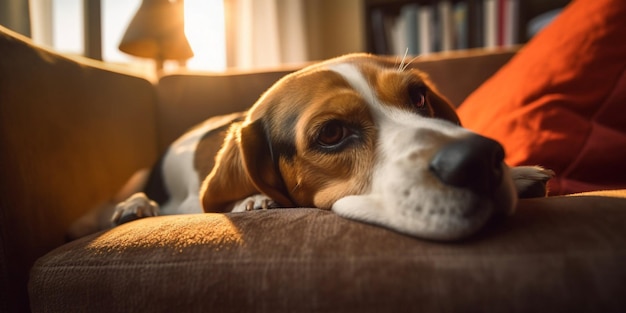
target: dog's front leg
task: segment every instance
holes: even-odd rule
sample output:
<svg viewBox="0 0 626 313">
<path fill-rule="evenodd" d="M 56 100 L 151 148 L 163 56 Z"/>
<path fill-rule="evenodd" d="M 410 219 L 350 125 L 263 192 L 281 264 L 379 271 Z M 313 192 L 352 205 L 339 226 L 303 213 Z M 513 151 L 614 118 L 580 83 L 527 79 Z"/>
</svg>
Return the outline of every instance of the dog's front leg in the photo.
<svg viewBox="0 0 626 313">
<path fill-rule="evenodd" d="M 539 166 L 519 166 L 511 168 L 511 176 L 518 194 L 518 198 L 526 198 L 545 197 L 547 194 L 547 182 L 554 176 L 554 172 L 551 170 L 545 169 Z"/>
<path fill-rule="evenodd" d="M 151 200 L 142 192 L 138 192 L 129 197 L 128 199 L 116 205 L 115 210 L 111 218 L 111 222 L 116 226 L 139 218 L 159 215 L 160 211 L 159 206 L 156 202 Z"/>
<path fill-rule="evenodd" d="M 231 212 L 240 212 L 256 210 L 267 209 L 272 209 L 277 207 L 278 205 L 277 203 L 267 196 L 262 194 L 257 194 L 249 197 L 245 199 L 238 201 L 235 203 Z"/>
</svg>

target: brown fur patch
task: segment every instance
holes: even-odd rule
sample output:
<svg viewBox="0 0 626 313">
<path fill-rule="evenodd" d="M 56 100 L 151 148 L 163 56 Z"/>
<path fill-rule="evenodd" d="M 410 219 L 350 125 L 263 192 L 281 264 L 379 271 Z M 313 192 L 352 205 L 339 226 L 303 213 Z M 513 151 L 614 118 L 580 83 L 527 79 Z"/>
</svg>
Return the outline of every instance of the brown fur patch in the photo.
<svg viewBox="0 0 626 313">
<path fill-rule="evenodd" d="M 241 200 L 257 192 L 255 187 L 251 183 L 242 161 L 237 136 L 242 123 L 235 123 L 230 127 L 224 140 L 224 144 L 218 153 L 215 159 L 215 165 L 213 169 L 203 181 L 200 192 L 202 205 L 205 212 L 226 212 L 232 210 L 232 204 L 236 201 Z"/>
<path fill-rule="evenodd" d="M 301 206 L 313 206 L 329 210 L 334 201 L 347 195 L 362 193 L 369 183 L 369 176 L 374 160 L 374 152 L 376 133 L 375 126 L 367 106 L 359 94 L 350 87 L 339 74 L 325 70 L 314 75 L 317 81 L 326 80 L 323 92 L 304 93 L 300 95 L 308 98 L 307 105 L 302 108 L 297 122 L 295 126 L 295 137 L 296 155 L 291 161 L 282 160 L 279 164 L 287 189 L 296 203 Z M 317 147 L 317 137 L 322 127 L 329 121 L 339 121 L 352 129 L 357 136 L 353 144 L 340 151 L 326 151 Z"/>
</svg>

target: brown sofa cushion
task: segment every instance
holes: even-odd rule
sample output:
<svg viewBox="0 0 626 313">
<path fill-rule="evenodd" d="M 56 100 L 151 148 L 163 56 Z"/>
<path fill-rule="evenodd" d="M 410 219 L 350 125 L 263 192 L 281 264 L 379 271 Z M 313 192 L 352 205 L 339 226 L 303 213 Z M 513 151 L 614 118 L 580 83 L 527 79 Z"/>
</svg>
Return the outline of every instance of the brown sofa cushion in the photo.
<svg viewBox="0 0 626 313">
<path fill-rule="evenodd" d="M 335 312 L 383 312 L 419 310 L 426 312 L 478 311 L 485 312 L 563 312 L 571 311 L 622 312 L 626 307 L 626 267 L 626 190 L 611 197 L 589 195 L 523 200 L 516 215 L 463 243 L 444 244 L 414 239 L 385 229 L 340 218 L 331 212 L 314 209 L 291 209 L 222 214 L 179 215 L 144 219 L 64 245 L 39 260 L 31 271 L 30 292 L 33 312 L 58 312 L 77 311 L 102 312 L 124 311 L 165 312 L 308 312 L 312 311 Z"/>
</svg>

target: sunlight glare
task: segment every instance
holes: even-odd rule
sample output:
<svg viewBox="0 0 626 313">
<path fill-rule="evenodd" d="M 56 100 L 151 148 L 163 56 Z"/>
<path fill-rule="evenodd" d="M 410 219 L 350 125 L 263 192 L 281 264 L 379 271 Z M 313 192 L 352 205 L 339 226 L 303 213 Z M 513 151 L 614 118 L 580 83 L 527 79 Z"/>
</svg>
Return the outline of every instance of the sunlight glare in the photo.
<svg viewBox="0 0 626 313">
<path fill-rule="evenodd" d="M 84 41 L 83 12 L 83 5 L 82 1 L 70 0 L 56 0 L 52 8 L 53 11 L 52 18 L 55 22 L 52 26 L 52 45 L 60 51 L 66 53 L 75 54 L 79 55 L 84 53 Z"/>
<path fill-rule="evenodd" d="M 195 70 L 222 71 L 226 69 L 225 25 L 223 0 L 185 0 L 185 33 L 194 53 L 194 57 L 188 60 L 187 68 Z"/>
</svg>

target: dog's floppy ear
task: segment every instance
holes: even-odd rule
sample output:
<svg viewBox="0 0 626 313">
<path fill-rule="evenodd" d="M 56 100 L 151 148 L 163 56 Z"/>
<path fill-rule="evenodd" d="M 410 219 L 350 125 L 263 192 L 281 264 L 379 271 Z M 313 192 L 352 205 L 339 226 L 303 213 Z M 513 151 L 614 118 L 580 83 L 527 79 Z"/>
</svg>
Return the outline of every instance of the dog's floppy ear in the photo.
<svg viewBox="0 0 626 313">
<path fill-rule="evenodd" d="M 234 203 L 252 195 L 261 193 L 266 195 L 282 206 L 289 206 L 293 205 L 285 190 L 283 181 L 272 156 L 272 148 L 268 141 L 261 120 L 245 125 L 238 123 L 234 124 L 229 131 L 217 156 L 214 168 L 204 181 L 200 191 L 202 205 L 205 212 L 221 212 L 231 210 Z"/>
<path fill-rule="evenodd" d="M 418 72 L 420 77 L 425 85 L 428 87 L 428 91 L 426 95 L 426 99 L 427 103 L 431 106 L 433 113 L 433 117 L 445 120 L 457 125 L 461 125 L 460 119 L 456 113 L 455 108 L 447 98 L 441 94 L 435 84 L 433 83 L 428 74 L 416 68 L 415 68 Z"/>
<path fill-rule="evenodd" d="M 457 125 L 461 125 L 460 119 L 456 113 L 454 108 L 450 102 L 435 89 L 433 87 L 427 95 L 427 102 L 430 104 L 433 111 L 433 116 L 437 118 L 446 120 L 451 122 Z M 432 83 L 428 85 L 432 85 Z"/>
<path fill-rule="evenodd" d="M 224 212 L 232 210 L 232 204 L 236 201 L 243 199 L 258 192 L 248 177 L 244 167 L 238 142 L 238 134 L 241 126 L 241 122 L 237 122 L 232 125 L 227 133 L 223 144 L 216 157 L 214 166 L 212 170 L 203 181 L 200 191 L 201 204 L 205 212 Z"/>
<path fill-rule="evenodd" d="M 269 139 L 269 132 L 266 128 L 261 118 L 242 127 L 240 131 L 239 145 L 242 156 L 243 164 L 252 183 L 260 192 L 268 196 L 277 203 L 283 206 L 293 206 L 294 204 L 290 198 L 286 189 L 282 176 L 279 171 L 278 164 L 278 154 L 274 149 Z"/>
</svg>

